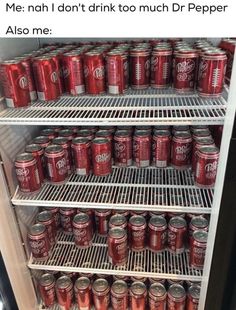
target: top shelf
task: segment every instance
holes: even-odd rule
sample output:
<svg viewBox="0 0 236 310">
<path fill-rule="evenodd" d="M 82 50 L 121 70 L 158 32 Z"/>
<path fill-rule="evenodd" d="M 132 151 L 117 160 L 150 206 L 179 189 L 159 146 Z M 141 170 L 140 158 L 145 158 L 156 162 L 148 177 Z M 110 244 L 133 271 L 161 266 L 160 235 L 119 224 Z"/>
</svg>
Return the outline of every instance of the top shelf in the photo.
<svg viewBox="0 0 236 310">
<path fill-rule="evenodd" d="M 5 125 L 76 125 L 80 124 L 85 125 L 150 125 L 158 124 L 179 125 L 207 124 L 218 125 L 223 124 L 226 111 L 226 101 L 223 97 L 204 99 L 198 96 L 197 93 L 185 94 L 178 95 L 172 88 L 160 90 L 150 88 L 146 90 L 130 90 L 123 96 L 113 96 L 109 95 L 95 96 L 89 96 L 87 95 L 78 97 L 64 96 L 58 100 L 49 102 L 37 101 L 27 108 L 7 108 L 0 113 L 0 124 Z"/>
</svg>

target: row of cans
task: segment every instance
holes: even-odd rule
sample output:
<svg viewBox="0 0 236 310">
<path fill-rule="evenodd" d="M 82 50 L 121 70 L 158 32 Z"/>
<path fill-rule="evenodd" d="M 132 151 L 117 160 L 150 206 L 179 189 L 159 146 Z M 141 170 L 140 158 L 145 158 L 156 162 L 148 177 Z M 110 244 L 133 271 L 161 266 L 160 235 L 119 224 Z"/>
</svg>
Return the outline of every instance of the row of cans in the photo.
<svg viewBox="0 0 236 310">
<path fill-rule="evenodd" d="M 8 107 L 20 107 L 27 106 L 37 98 L 48 101 L 57 99 L 65 92 L 75 96 L 85 93 L 92 95 L 101 95 L 107 91 L 114 95 L 124 94 L 130 85 L 133 89 L 144 89 L 150 86 L 157 88 L 165 88 L 170 86 L 173 80 L 173 86 L 176 91 L 181 92 L 194 91 L 196 84 L 200 95 L 207 97 L 216 97 L 221 95 L 225 73 L 227 59 L 225 51 L 212 46 L 209 42 L 205 41 L 196 42 L 193 47 L 183 40 L 175 43 L 174 50 L 170 42 L 158 42 L 153 48 L 150 43 L 122 44 L 115 47 L 109 44 L 95 47 L 90 45 L 78 47 L 70 45 L 59 48 L 52 47 L 18 57 L 12 60 L 2 62 L 0 66 L 0 76 Z"/>
<path fill-rule="evenodd" d="M 75 282 L 74 287 L 70 278 L 66 276 L 63 276 L 55 280 L 52 274 L 44 274 L 38 281 L 39 291 L 45 306 L 53 306 L 57 301 L 60 307 L 65 310 L 70 310 L 74 300 L 79 309 L 84 309 L 91 310 L 93 305 L 95 310 L 108 310 L 110 306 L 114 310 L 148 310 L 170 310 L 174 309 L 179 310 L 190 310 L 197 309 L 200 296 L 200 286 L 196 285 L 190 286 L 186 294 L 186 292 L 183 286 L 179 284 L 172 284 L 167 291 L 163 284 L 159 283 L 152 283 L 148 289 L 143 282 L 134 281 L 129 288 L 125 281 L 121 280 L 114 281 L 110 286 L 106 279 L 100 278 L 91 283 L 88 277 L 79 277 Z"/>
</svg>

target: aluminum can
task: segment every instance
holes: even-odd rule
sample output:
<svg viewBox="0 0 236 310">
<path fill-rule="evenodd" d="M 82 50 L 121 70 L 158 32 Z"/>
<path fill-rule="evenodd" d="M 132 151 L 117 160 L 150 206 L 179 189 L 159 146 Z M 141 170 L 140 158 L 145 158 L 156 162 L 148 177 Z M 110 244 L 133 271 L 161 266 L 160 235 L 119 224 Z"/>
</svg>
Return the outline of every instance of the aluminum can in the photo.
<svg viewBox="0 0 236 310">
<path fill-rule="evenodd" d="M 144 217 L 139 215 L 135 215 L 130 218 L 128 225 L 129 237 L 129 241 L 131 250 L 136 251 L 141 251 L 145 250 L 145 245 L 146 239 L 145 241 L 146 235 L 146 221 Z"/>
<path fill-rule="evenodd" d="M 207 219 L 201 216 L 196 216 L 192 218 L 189 224 L 188 233 L 189 243 L 190 247 L 193 243 L 193 235 L 194 231 L 201 230 L 208 231 L 208 225 L 209 227 L 208 221 Z"/>
<path fill-rule="evenodd" d="M 67 140 L 69 141 L 70 145 L 73 139 L 76 135 L 73 131 L 74 130 L 67 129 L 63 129 L 59 131 L 59 136 L 62 137 L 67 138 Z"/>
<path fill-rule="evenodd" d="M 26 153 L 22 153 L 18 155 L 17 156 L 15 162 L 15 169 L 16 175 L 18 182 L 20 191 L 23 193 L 27 194 L 31 194 L 35 193 L 39 191 L 41 187 L 41 183 L 36 159 L 34 158 L 32 154 Z"/>
<path fill-rule="evenodd" d="M 158 46 L 160 47 L 155 47 L 152 52 L 151 61 L 151 86 L 154 88 L 165 88 L 169 86 L 171 82 L 171 77 L 172 55 L 172 49 L 164 46 Z"/>
<path fill-rule="evenodd" d="M 38 286 L 40 294 L 43 304 L 45 307 L 49 307 L 53 306 L 56 302 L 55 283 L 55 279 L 53 275 L 49 273 L 44 273 L 40 278 L 38 284 Z"/>
<path fill-rule="evenodd" d="M 112 309 L 115 310 L 127 310 L 128 308 L 128 287 L 126 282 L 121 280 L 120 280 L 113 282 L 113 283 L 111 287 L 111 301 Z"/>
<path fill-rule="evenodd" d="M 92 289 L 90 280 L 86 277 L 81 277 L 77 279 L 74 285 L 74 289 L 75 299 L 77 303 L 78 307 L 78 309 L 85 310 L 91 310 L 92 308 Z"/>
<path fill-rule="evenodd" d="M 190 266 L 196 269 L 203 269 L 205 257 L 206 248 L 207 244 L 207 240 L 208 234 L 206 231 L 201 230 L 199 231 L 195 231 L 193 234 L 193 241 L 191 245 L 190 243 Z"/>
<path fill-rule="evenodd" d="M 122 167 L 126 167 L 131 165 L 132 163 L 132 138 L 129 132 L 124 130 L 117 130 L 114 136 L 114 145 L 115 165 Z"/>
<path fill-rule="evenodd" d="M 61 276 L 63 277 L 58 278 L 56 282 L 56 292 L 59 308 L 65 310 L 70 310 L 73 302 L 73 284 L 70 278 L 66 276 Z"/>
<path fill-rule="evenodd" d="M 56 184 L 60 184 L 65 183 L 66 180 L 68 175 L 67 164 L 64 150 L 61 146 L 52 144 L 48 146 L 45 150 L 45 154 L 44 154 L 46 162 L 48 178 L 51 183 Z"/>
<path fill-rule="evenodd" d="M 165 218 L 158 216 L 152 216 L 150 220 L 148 226 L 148 245 L 150 250 L 154 252 L 157 252 L 162 251 L 165 249 L 167 238 L 167 224 Z"/>
<path fill-rule="evenodd" d="M 54 219 L 55 224 L 56 228 L 56 231 L 58 231 L 60 227 L 60 218 L 59 207 L 44 207 L 45 212 L 46 211 L 50 211 L 51 212 Z"/>
<path fill-rule="evenodd" d="M 96 132 L 95 137 L 104 138 L 105 138 L 112 142 L 113 138 L 113 133 L 111 131 L 107 130 L 102 130 L 100 129 Z"/>
<path fill-rule="evenodd" d="M 95 220 L 97 229 L 97 233 L 102 236 L 107 235 L 109 226 L 109 221 L 111 213 L 111 210 L 95 210 Z"/>
<path fill-rule="evenodd" d="M 93 171 L 94 175 L 99 176 L 105 176 L 111 174 L 112 170 L 111 153 L 111 143 L 108 139 L 100 138 L 95 138 L 92 142 L 92 155 Z"/>
<path fill-rule="evenodd" d="M 70 94 L 75 96 L 78 95 L 83 94 L 85 91 L 84 73 L 83 70 L 83 57 L 82 53 L 78 52 L 74 52 L 73 51 L 63 54 L 62 62 L 63 70 L 63 74 L 65 87 L 65 91 Z"/>
<path fill-rule="evenodd" d="M 51 57 L 45 56 L 46 57 L 41 56 L 34 59 L 33 64 L 33 68 L 38 98 L 40 100 L 47 101 L 54 100 L 58 99 L 60 95 L 59 78 L 59 73 L 55 62 Z"/>
<path fill-rule="evenodd" d="M 35 158 L 38 170 L 39 178 L 41 183 L 43 183 L 44 179 L 44 156 L 43 158 L 44 152 L 40 145 L 36 144 L 30 144 L 26 146 L 25 152 L 28 153 L 29 153 Z"/>
<path fill-rule="evenodd" d="M 147 292 L 146 285 L 143 283 L 139 281 L 135 281 L 137 282 L 133 282 L 130 288 L 130 309 L 133 310 L 146 310 L 147 302 Z"/>
<path fill-rule="evenodd" d="M 76 173 L 79 175 L 89 175 L 91 171 L 91 144 L 89 140 L 85 138 L 76 138 L 72 140 L 72 146 L 71 144 L 73 159 Z"/>
<path fill-rule="evenodd" d="M 84 213 L 88 215 L 92 226 L 93 230 L 94 231 L 96 227 L 95 224 L 94 211 L 93 209 L 85 208 L 80 208 L 76 209 L 76 212 L 77 214 Z"/>
<path fill-rule="evenodd" d="M 167 130 L 155 130 L 152 139 L 152 153 L 153 161 L 156 167 L 160 168 L 164 168 L 168 166 L 170 162 L 171 141 L 171 136 L 169 131 Z"/>
<path fill-rule="evenodd" d="M 196 163 L 195 184 L 200 187 L 213 187 L 215 183 L 217 171 L 219 156 L 219 149 L 216 147 L 202 147 L 200 148 L 199 148 L 196 154 L 197 158 Z"/>
<path fill-rule="evenodd" d="M 39 223 L 31 226 L 28 233 L 28 240 L 33 259 L 37 261 L 44 261 L 48 259 L 50 250 L 50 245 L 47 233 L 47 230 L 44 224 Z"/>
<path fill-rule="evenodd" d="M 65 92 L 64 78 L 63 75 L 63 63 L 62 65 L 63 52 L 61 51 L 52 51 L 47 54 L 44 54 L 44 56 L 49 56 L 55 62 L 57 71 L 58 72 L 58 76 L 59 90 L 60 95 Z"/>
<path fill-rule="evenodd" d="M 92 243 L 93 233 L 92 224 L 88 215 L 84 213 L 80 213 L 75 216 L 73 220 L 73 231 L 75 243 L 79 248 L 88 248 Z"/>
<path fill-rule="evenodd" d="M 194 130 L 192 134 L 193 141 L 197 140 L 199 138 L 212 138 L 210 130 L 207 128 L 208 129 L 197 130 L 199 129 L 194 129 Z"/>
<path fill-rule="evenodd" d="M 167 309 L 170 310 L 174 309 L 175 310 L 185 310 L 186 298 L 186 293 L 182 285 L 178 284 L 174 284 L 169 287 L 167 297 Z"/>
<path fill-rule="evenodd" d="M 131 87 L 134 89 L 145 89 L 149 87 L 150 71 L 150 52 L 148 49 L 144 48 L 135 48 L 130 51 L 130 55 L 131 83 Z"/>
<path fill-rule="evenodd" d="M 53 129 L 49 128 L 45 128 L 47 129 L 43 129 L 40 133 L 40 136 L 44 136 L 48 137 L 48 138 L 51 142 L 56 136 L 56 134 Z"/>
<path fill-rule="evenodd" d="M 42 211 L 37 215 L 36 220 L 37 222 L 42 224 L 46 227 L 47 231 L 48 238 L 51 245 L 53 245 L 55 242 L 57 233 L 56 226 L 53 215 L 52 214 L 50 211 Z"/>
<path fill-rule="evenodd" d="M 110 229 L 115 227 L 119 227 L 125 229 L 127 229 L 127 219 L 124 215 L 120 214 L 114 214 L 116 215 L 112 215 L 109 221 L 109 227 Z"/>
<path fill-rule="evenodd" d="M 133 138 L 133 158 L 134 162 L 137 167 L 146 167 L 150 165 L 151 151 L 151 137 L 148 131 L 140 130 L 141 131 L 136 131 Z"/>
<path fill-rule="evenodd" d="M 118 227 L 114 227 L 109 230 L 108 237 L 108 254 L 109 262 L 114 265 L 117 266 L 126 264 L 128 255 L 127 236 L 127 235 L 126 231 L 122 228 Z"/>
<path fill-rule="evenodd" d="M 183 252 L 184 251 L 184 247 L 186 230 L 186 221 L 182 218 L 177 216 L 170 219 L 168 226 L 168 245 L 169 251 L 174 253 L 179 254 Z"/>
<path fill-rule="evenodd" d="M 102 53 L 94 51 L 91 51 L 84 54 L 84 72 L 86 91 L 88 94 L 95 95 L 99 95 L 105 93 L 106 89 L 105 76 L 105 66 L 104 59 Z"/>
<path fill-rule="evenodd" d="M 182 49 L 180 50 L 175 52 L 174 55 L 174 66 L 173 85 L 176 91 L 181 92 L 186 92 L 193 91 L 194 89 L 197 71 L 198 69 L 198 53 L 196 50 L 190 49 Z"/>
<path fill-rule="evenodd" d="M 48 137 L 44 136 L 39 136 L 33 139 L 33 141 L 34 144 L 38 144 L 42 147 L 43 151 L 47 146 L 49 146 L 51 142 L 50 141 Z"/>
<path fill-rule="evenodd" d="M 16 60 L 8 60 L 10 61 L 5 61 L 0 64 L 0 79 L 4 94 L 7 106 L 10 108 L 15 108 L 28 106 L 31 102 L 29 88 L 29 83 L 26 71 L 23 65 L 20 61 Z"/>
<path fill-rule="evenodd" d="M 199 305 L 200 293 L 200 289 L 201 289 L 199 285 L 193 285 L 189 287 L 187 294 L 186 306 L 186 310 L 197 310 Z"/>
<path fill-rule="evenodd" d="M 108 310 L 110 301 L 110 288 L 108 283 L 107 280 L 103 279 L 98 279 L 94 281 L 92 286 L 93 298 L 93 302 L 96 310 Z"/>
<path fill-rule="evenodd" d="M 89 140 L 90 141 L 92 141 L 93 140 L 95 136 L 93 132 L 87 129 L 80 129 L 79 131 L 78 129 L 77 136 L 77 137 L 81 138 L 85 138 Z"/>
<path fill-rule="evenodd" d="M 60 208 L 60 220 L 62 228 L 65 234 L 69 234 L 69 235 L 73 234 L 73 219 L 75 215 L 75 209 L 69 208 Z"/>
<path fill-rule="evenodd" d="M 191 134 L 186 132 L 179 132 L 172 138 L 171 151 L 171 162 L 172 166 L 176 169 L 185 169 L 189 167 L 191 159 L 192 141 Z"/>
<path fill-rule="evenodd" d="M 73 169 L 73 164 L 71 150 L 70 141 L 65 137 L 63 137 L 59 136 L 61 137 L 56 137 L 52 142 L 53 144 L 60 145 L 63 149 L 65 153 L 66 162 L 68 174 L 71 174 Z"/>
<path fill-rule="evenodd" d="M 165 287 L 160 283 L 152 283 L 149 289 L 149 310 L 166 310 L 166 305 L 167 293 Z"/>
<path fill-rule="evenodd" d="M 225 52 L 221 50 L 217 51 L 209 50 L 204 52 L 200 59 L 199 69 L 198 76 L 198 86 L 197 88 L 200 96 L 207 97 L 219 97 L 222 93 L 225 76 L 227 61 L 227 57 Z"/>
</svg>

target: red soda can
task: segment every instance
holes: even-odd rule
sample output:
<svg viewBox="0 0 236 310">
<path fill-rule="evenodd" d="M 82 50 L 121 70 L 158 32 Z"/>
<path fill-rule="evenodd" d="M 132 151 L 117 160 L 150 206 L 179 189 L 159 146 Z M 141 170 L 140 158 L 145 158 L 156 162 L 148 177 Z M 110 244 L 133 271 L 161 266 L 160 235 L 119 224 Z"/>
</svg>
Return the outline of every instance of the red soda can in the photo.
<svg viewBox="0 0 236 310">
<path fill-rule="evenodd" d="M 61 309 L 66 310 L 70 310 L 73 302 L 73 284 L 71 280 L 68 276 L 63 276 L 59 278 L 58 278 L 56 282 L 56 292 L 58 304 Z"/>
<path fill-rule="evenodd" d="M 163 168 L 164 168 L 168 166 L 170 161 L 171 141 L 171 136 L 169 131 L 167 130 L 155 130 L 152 139 L 152 149 L 153 161 L 156 167 Z"/>
<path fill-rule="evenodd" d="M 42 184 L 44 180 L 44 156 L 43 158 L 44 152 L 40 145 L 36 144 L 30 144 L 26 146 L 25 152 L 28 153 L 29 153 L 35 158 L 37 165 L 40 181 Z"/>
<path fill-rule="evenodd" d="M 154 88 L 165 88 L 169 86 L 171 81 L 171 77 L 172 55 L 172 48 L 164 47 L 166 46 L 162 46 L 158 47 L 158 46 L 153 49 L 151 59 L 151 86 Z"/>
<path fill-rule="evenodd" d="M 65 92 L 64 80 L 63 75 L 62 59 L 63 55 L 62 52 L 58 51 L 53 51 L 47 54 L 44 54 L 44 56 L 48 56 L 55 62 L 57 71 L 58 72 L 58 76 L 59 90 L 60 95 Z"/>
<path fill-rule="evenodd" d="M 119 227 L 125 229 L 127 228 L 127 220 L 125 216 L 121 214 L 114 214 L 116 215 L 112 215 L 109 221 L 109 227 L 110 229 L 115 227 Z"/>
<path fill-rule="evenodd" d="M 48 137 L 48 138 L 51 142 L 56 136 L 56 135 L 53 129 L 49 128 L 45 128 L 47 129 L 43 129 L 40 133 L 40 136 L 44 136 Z"/>
<path fill-rule="evenodd" d="M 57 232 L 60 227 L 60 217 L 59 208 L 57 207 L 44 207 L 45 212 L 46 211 L 50 211 L 53 217 L 55 224 L 56 230 Z"/>
<path fill-rule="evenodd" d="M 107 79 L 108 93 L 115 95 L 124 94 L 126 90 L 125 83 L 125 71 L 126 69 L 124 65 L 125 61 L 127 64 L 127 57 L 124 53 L 117 51 L 111 51 L 107 53 L 106 58 L 106 67 Z"/>
<path fill-rule="evenodd" d="M 84 75 L 85 79 L 86 91 L 88 94 L 95 95 L 99 95 L 105 93 L 106 89 L 105 76 L 105 68 L 104 59 L 102 53 L 98 51 L 99 52 L 93 51 L 91 51 L 84 54 Z"/>
<path fill-rule="evenodd" d="M 47 168 L 49 181 L 54 184 L 61 184 L 65 182 L 67 178 L 68 174 L 65 152 L 61 146 L 52 144 L 48 146 L 45 150 L 45 154 L 44 155 L 46 160 L 46 164 Z"/>
<path fill-rule="evenodd" d="M 71 94 L 72 95 L 79 95 L 84 93 L 85 91 L 84 73 L 83 70 L 83 57 L 82 53 L 72 51 L 67 53 L 63 54 L 63 60 L 62 58 L 63 68 L 63 74 L 64 78 L 65 90 L 66 92 Z"/>
<path fill-rule="evenodd" d="M 84 213 L 88 215 L 93 228 L 95 229 L 95 223 L 94 214 L 94 210 L 92 209 L 83 208 L 79 208 L 75 210 L 77 211 L 76 212 L 77 214 Z"/>
<path fill-rule="evenodd" d="M 33 141 L 34 144 L 38 144 L 43 148 L 41 149 L 45 149 L 48 145 L 49 146 L 51 142 L 50 141 L 48 137 L 44 136 L 39 136 L 33 139 Z"/>
<path fill-rule="evenodd" d="M 92 308 L 92 289 L 91 284 L 89 278 L 85 277 L 81 277 L 77 279 L 74 285 L 74 290 L 75 296 L 76 302 L 77 300 L 78 309 L 87 310 L 91 310 Z"/>
<path fill-rule="evenodd" d="M 136 131 L 133 138 L 133 158 L 134 162 L 137 167 L 146 167 L 150 165 L 151 151 L 151 137 L 148 131 L 140 130 L 138 131 Z"/>
<path fill-rule="evenodd" d="M 182 218 L 177 216 L 170 219 L 168 226 L 168 247 L 171 252 L 178 254 L 182 253 L 184 250 L 184 245 L 186 230 L 186 221 Z"/>
<path fill-rule="evenodd" d="M 67 138 L 67 139 L 71 145 L 71 143 L 76 134 L 71 130 L 69 129 L 63 129 L 59 131 L 59 136 L 62 137 Z"/>
<path fill-rule="evenodd" d="M 191 158 L 192 142 L 191 134 L 187 132 L 179 132 L 174 135 L 172 139 L 171 150 L 171 162 L 172 166 L 176 169 L 184 169 L 189 167 Z"/>
<path fill-rule="evenodd" d="M 92 243 L 93 233 L 92 224 L 88 215 L 84 213 L 80 213 L 75 216 L 73 220 L 73 231 L 75 243 L 79 248 L 88 248 Z"/>
<path fill-rule="evenodd" d="M 166 243 L 167 239 L 167 224 L 165 218 L 164 218 L 160 216 L 152 216 L 150 220 L 148 226 L 148 245 L 150 250 L 154 252 L 164 251 Z"/>
<path fill-rule="evenodd" d="M 196 170 L 197 158 L 197 154 L 198 150 L 202 147 L 215 147 L 215 144 L 213 139 L 211 138 L 197 138 L 194 142 L 193 140 L 192 151 L 192 170 L 195 175 Z"/>
<path fill-rule="evenodd" d="M 36 220 L 37 222 L 42 224 L 45 225 L 46 229 L 47 229 L 47 233 L 50 244 L 53 245 L 55 242 L 57 233 L 56 229 L 56 225 L 53 217 L 51 212 L 49 211 L 42 211 L 37 215 Z"/>
<path fill-rule="evenodd" d="M 15 168 L 17 179 L 19 184 L 19 188 L 21 192 L 27 194 L 31 194 L 35 193 L 39 191 L 41 187 L 41 183 L 36 159 L 34 158 L 32 154 L 28 153 L 24 153 L 17 155 L 15 162 Z"/>
<path fill-rule="evenodd" d="M 121 280 L 114 281 L 111 287 L 111 301 L 112 309 L 115 310 L 127 310 L 128 308 L 128 287 L 126 282 Z"/>
<path fill-rule="evenodd" d="M 92 286 L 93 298 L 93 302 L 96 310 L 108 310 L 110 301 L 110 295 L 109 297 L 110 289 L 107 279 L 98 279 L 94 281 Z"/>
<path fill-rule="evenodd" d="M 73 232 L 73 219 L 75 215 L 75 209 L 69 208 L 60 208 L 60 217 L 61 225 L 65 234 L 72 234 Z"/>
<path fill-rule="evenodd" d="M 219 149 L 216 147 L 203 147 L 199 148 L 196 154 L 197 158 L 196 163 L 195 184 L 200 187 L 210 187 L 214 186 L 216 178 L 218 164 L 219 156 Z"/>
<path fill-rule="evenodd" d="M 193 285 L 189 287 L 187 294 L 186 306 L 186 310 L 197 310 L 199 305 L 200 293 L 201 288 L 200 287 L 199 285 Z"/>
<path fill-rule="evenodd" d="M 111 131 L 107 130 L 103 130 L 99 129 L 96 133 L 95 136 L 101 138 L 105 138 L 109 140 L 110 141 L 114 140 L 113 139 L 113 133 Z"/>
<path fill-rule="evenodd" d="M 67 168 L 69 175 L 72 172 L 73 168 L 72 158 L 70 142 L 67 138 L 63 137 L 59 136 L 61 137 L 57 137 L 51 142 L 56 145 L 60 145 L 63 149 L 65 153 L 66 163 L 67 164 Z"/>
<path fill-rule="evenodd" d="M 53 275 L 49 273 L 44 273 L 40 278 L 38 284 L 40 295 L 41 298 L 44 306 L 46 307 L 50 307 L 54 305 L 56 302 L 55 283 L 55 279 Z"/>
<path fill-rule="evenodd" d="M 184 48 L 182 49 L 174 52 L 174 68 L 173 85 L 176 91 L 181 92 L 186 92 L 193 91 L 194 89 L 196 77 L 198 66 L 198 53 L 196 50 L 192 49 L 186 49 Z"/>
<path fill-rule="evenodd" d="M 130 51 L 130 59 L 131 79 L 131 87 L 134 89 L 145 89 L 149 87 L 150 69 L 150 53 L 149 49 L 140 47 L 142 48 L 135 48 Z"/>
<path fill-rule="evenodd" d="M 21 62 L 17 60 L 11 60 L 9 61 L 5 61 L 1 63 L 0 68 L 0 78 L 7 106 L 10 108 L 15 108 L 28 106 L 31 102 L 29 88 L 29 84 L 25 68 Z"/>
<path fill-rule="evenodd" d="M 152 283 L 149 289 L 149 310 L 166 310 L 166 305 L 167 293 L 165 287 L 160 283 Z"/>
<path fill-rule="evenodd" d="M 208 231 L 208 225 L 209 227 L 208 221 L 207 219 L 201 216 L 196 216 L 192 218 L 189 225 L 188 233 L 189 241 L 189 245 L 191 246 L 193 242 L 193 235 L 194 231 L 201 230 Z"/>
<path fill-rule="evenodd" d="M 82 129 L 78 130 L 76 137 L 83 138 L 85 138 L 89 140 L 90 141 L 92 141 L 94 138 L 95 137 L 93 132 L 87 129 Z"/>
<path fill-rule="evenodd" d="M 145 249 L 146 225 L 146 221 L 144 217 L 139 215 L 135 215 L 130 218 L 128 225 L 129 236 L 130 248 L 134 251 L 142 251 Z"/>
<path fill-rule="evenodd" d="M 46 226 L 40 223 L 31 226 L 28 233 L 28 240 L 33 259 L 37 261 L 44 261 L 48 259 L 50 250 L 50 245 L 48 237 L 47 232 Z"/>
<path fill-rule="evenodd" d="M 91 158 L 90 154 L 91 148 L 90 149 L 91 144 L 89 140 L 85 138 L 76 138 L 72 140 L 72 144 L 71 146 L 74 164 L 75 166 L 75 170 L 78 175 L 89 175 L 91 171 Z"/>
<path fill-rule="evenodd" d="M 208 233 L 206 231 L 200 230 L 201 231 L 197 231 L 193 232 L 193 241 L 191 245 L 190 243 L 190 253 L 189 258 L 190 262 L 189 263 L 192 268 L 199 269 L 203 269 L 205 257 L 207 242 Z"/>
<path fill-rule="evenodd" d="M 109 262 L 114 265 L 117 266 L 126 264 L 128 255 L 127 236 L 127 235 L 126 231 L 122 228 L 118 227 L 114 227 L 109 230 L 108 237 L 108 254 Z"/>
<path fill-rule="evenodd" d="M 170 310 L 174 309 L 175 310 L 185 310 L 186 298 L 186 293 L 182 285 L 178 284 L 173 284 L 169 287 L 167 297 L 167 309 Z"/>
<path fill-rule="evenodd" d="M 92 155 L 93 171 L 94 175 L 99 176 L 106 176 L 112 173 L 111 154 L 111 143 L 108 139 L 100 138 L 95 138 L 92 142 Z"/>
<path fill-rule="evenodd" d="M 117 166 L 124 167 L 130 166 L 132 163 L 132 138 L 129 132 L 124 130 L 117 130 L 114 136 L 115 161 L 115 163 Z"/>
<path fill-rule="evenodd" d="M 219 50 L 220 51 L 209 50 L 203 53 L 200 59 L 199 69 L 198 76 L 198 85 L 197 89 L 200 96 L 207 97 L 219 97 L 222 93 L 226 70 L 227 58 L 225 51 Z"/>
<path fill-rule="evenodd" d="M 146 285 L 143 283 L 139 281 L 135 281 L 137 282 L 133 282 L 130 288 L 130 309 L 133 310 L 146 310 L 147 298 L 147 292 Z"/>
<path fill-rule="evenodd" d="M 111 214 L 111 210 L 95 210 L 95 220 L 98 234 L 102 236 L 107 235 L 108 231 L 108 230 L 109 224 L 108 226 L 110 216 Z"/>
<path fill-rule="evenodd" d="M 52 58 L 47 56 L 43 56 L 35 58 L 34 57 L 33 66 L 34 74 L 36 85 L 38 98 L 45 101 L 54 100 L 58 99 L 60 95 L 59 80 L 59 74 L 57 69 L 56 64 Z"/>
</svg>

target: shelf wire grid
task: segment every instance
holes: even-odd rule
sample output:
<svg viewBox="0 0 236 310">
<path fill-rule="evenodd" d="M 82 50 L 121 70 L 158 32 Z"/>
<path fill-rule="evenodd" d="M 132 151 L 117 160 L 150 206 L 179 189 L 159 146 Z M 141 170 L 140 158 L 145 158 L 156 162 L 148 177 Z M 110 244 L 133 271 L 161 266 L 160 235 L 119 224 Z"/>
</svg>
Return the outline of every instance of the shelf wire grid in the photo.
<svg viewBox="0 0 236 310">
<path fill-rule="evenodd" d="M 53 185 L 49 183 L 44 183 L 41 190 L 38 194 L 32 195 L 24 195 L 17 189 L 12 200 L 13 205 L 33 206 L 64 207 L 84 208 L 115 209 L 123 210 L 124 209 L 133 210 L 178 212 L 191 213 L 210 213 L 213 199 L 213 189 L 202 189 L 195 186 L 193 177 L 190 170 L 176 170 L 172 168 L 161 169 L 153 167 L 145 168 L 138 168 L 134 167 L 124 168 L 119 168 L 113 167 L 113 171 L 111 175 L 104 177 L 98 177 L 93 175 L 83 176 L 72 174 L 64 185 Z"/>
</svg>

